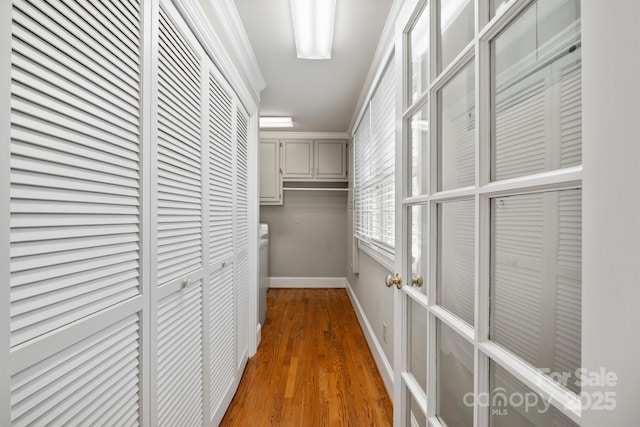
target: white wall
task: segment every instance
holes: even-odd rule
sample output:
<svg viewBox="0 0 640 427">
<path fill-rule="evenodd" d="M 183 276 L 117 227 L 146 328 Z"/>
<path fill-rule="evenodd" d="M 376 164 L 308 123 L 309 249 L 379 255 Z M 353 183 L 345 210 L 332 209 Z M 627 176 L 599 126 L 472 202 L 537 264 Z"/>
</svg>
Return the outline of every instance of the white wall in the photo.
<svg viewBox="0 0 640 427">
<path fill-rule="evenodd" d="M 638 400 L 640 393 L 640 334 L 640 128 L 638 124 L 640 116 L 640 3 L 636 0 L 619 0 L 614 2 L 582 1 L 583 49 L 583 153 L 584 177 L 583 214 L 583 366 L 596 373 L 601 367 L 618 375 L 618 384 L 613 390 L 596 387 L 584 387 L 583 392 L 615 391 L 616 410 L 612 411 L 600 410 L 586 410 L 583 414 L 583 427 L 626 427 L 639 425 L 640 411 Z"/>
</svg>

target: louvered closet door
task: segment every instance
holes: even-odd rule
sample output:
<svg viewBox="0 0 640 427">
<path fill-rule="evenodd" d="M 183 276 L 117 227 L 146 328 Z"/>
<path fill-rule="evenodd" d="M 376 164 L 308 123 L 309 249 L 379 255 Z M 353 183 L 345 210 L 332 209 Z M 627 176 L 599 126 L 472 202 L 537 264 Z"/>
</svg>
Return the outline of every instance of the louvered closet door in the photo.
<svg viewBox="0 0 640 427">
<path fill-rule="evenodd" d="M 225 85 L 220 81 L 220 77 L 211 73 L 209 77 L 208 141 L 209 159 L 209 264 L 226 261 L 231 261 L 233 257 L 233 195 L 234 157 L 233 124 L 234 110 L 233 99 Z"/>
<path fill-rule="evenodd" d="M 203 97 L 204 53 L 183 19 L 170 1 L 161 1 L 159 19 L 157 127 L 157 281 L 158 291 L 156 359 L 156 413 L 151 415 L 158 426 L 201 426 L 205 418 L 203 401 L 204 395 L 203 315 L 205 311 L 203 293 L 203 261 L 205 234 L 203 215 L 204 200 L 202 139 L 203 135 Z"/>
<path fill-rule="evenodd" d="M 157 426 L 199 426 L 203 424 L 203 410 L 202 389 L 203 385 L 202 368 L 202 285 L 199 281 L 190 288 L 172 294 L 160 301 L 158 312 L 158 368 L 158 382 L 157 386 L 158 402 Z"/>
<path fill-rule="evenodd" d="M 160 13 L 158 84 L 158 221 L 158 284 L 163 285 L 194 271 L 202 268 L 202 204 L 201 149 L 202 127 L 201 113 L 202 109 L 202 53 L 185 35 L 186 25 L 167 1 L 167 7 L 161 6 Z M 179 21 L 183 25 L 176 25 L 173 20 Z"/>
<path fill-rule="evenodd" d="M 249 337 L 248 300 L 249 285 L 248 278 L 248 116 L 240 106 L 237 111 L 236 158 L 236 205 L 235 209 L 236 227 L 236 269 L 235 284 L 237 299 L 237 321 L 238 358 L 237 362 L 239 367 L 247 360 L 248 341 Z"/>
<path fill-rule="evenodd" d="M 234 264 L 226 264 L 218 269 L 212 271 L 209 277 L 209 307 L 208 311 L 209 323 L 209 392 L 209 408 L 212 424 L 216 425 L 220 422 L 226 411 L 228 403 L 235 392 L 234 386 L 239 378 L 235 361 L 235 349 L 236 341 L 235 337 L 234 316 L 235 297 L 233 288 L 234 278 Z"/>
<path fill-rule="evenodd" d="M 234 292 L 233 212 L 234 162 L 235 103 L 231 89 L 211 63 L 208 84 L 208 142 L 208 146 L 209 246 L 208 269 L 209 279 L 207 321 L 209 336 L 209 370 L 208 379 L 209 405 L 210 420 L 214 426 L 220 422 L 233 395 L 239 378 L 236 365 L 235 297 Z"/>
<path fill-rule="evenodd" d="M 10 323 L 12 354 L 11 379 L 11 416 L 13 425 L 137 425 L 139 420 L 140 372 L 140 229 L 140 91 L 141 7 L 138 1 L 15 1 L 12 14 L 11 177 L 11 236 Z"/>
</svg>

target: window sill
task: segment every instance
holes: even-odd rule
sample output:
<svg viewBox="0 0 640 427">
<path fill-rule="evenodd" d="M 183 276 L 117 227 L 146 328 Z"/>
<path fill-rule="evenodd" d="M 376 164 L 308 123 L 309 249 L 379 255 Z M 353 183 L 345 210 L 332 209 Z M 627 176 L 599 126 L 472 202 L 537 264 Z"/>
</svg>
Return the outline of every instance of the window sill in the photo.
<svg viewBox="0 0 640 427">
<path fill-rule="evenodd" d="M 357 239 L 358 245 L 358 249 L 361 250 L 375 261 L 379 263 L 383 267 L 391 273 L 395 270 L 395 260 L 389 254 L 384 252 L 376 247 L 370 244 L 359 239 Z"/>
</svg>

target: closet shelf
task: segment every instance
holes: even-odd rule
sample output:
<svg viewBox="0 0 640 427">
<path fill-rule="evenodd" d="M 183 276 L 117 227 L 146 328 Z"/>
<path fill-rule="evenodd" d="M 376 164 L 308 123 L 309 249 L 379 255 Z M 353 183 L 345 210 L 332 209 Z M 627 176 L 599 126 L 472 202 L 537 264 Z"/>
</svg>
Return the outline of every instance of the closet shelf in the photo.
<svg viewBox="0 0 640 427">
<path fill-rule="evenodd" d="M 348 188 L 334 188 L 312 187 L 283 187 L 284 192 L 285 191 L 339 191 L 343 192 L 348 191 Z"/>
</svg>

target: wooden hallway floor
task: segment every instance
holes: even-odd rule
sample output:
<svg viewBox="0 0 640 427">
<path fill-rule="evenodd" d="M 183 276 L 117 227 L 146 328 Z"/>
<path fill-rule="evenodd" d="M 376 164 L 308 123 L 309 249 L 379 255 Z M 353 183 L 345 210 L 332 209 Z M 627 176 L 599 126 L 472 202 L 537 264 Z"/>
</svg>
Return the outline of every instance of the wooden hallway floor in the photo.
<svg viewBox="0 0 640 427">
<path fill-rule="evenodd" d="M 265 323 L 262 329 L 262 341 L 257 353 L 248 363 L 235 396 L 220 426 L 388 426 L 392 425 L 392 405 L 345 290 L 341 289 L 269 289 L 267 299 L 267 311 Z"/>
</svg>

